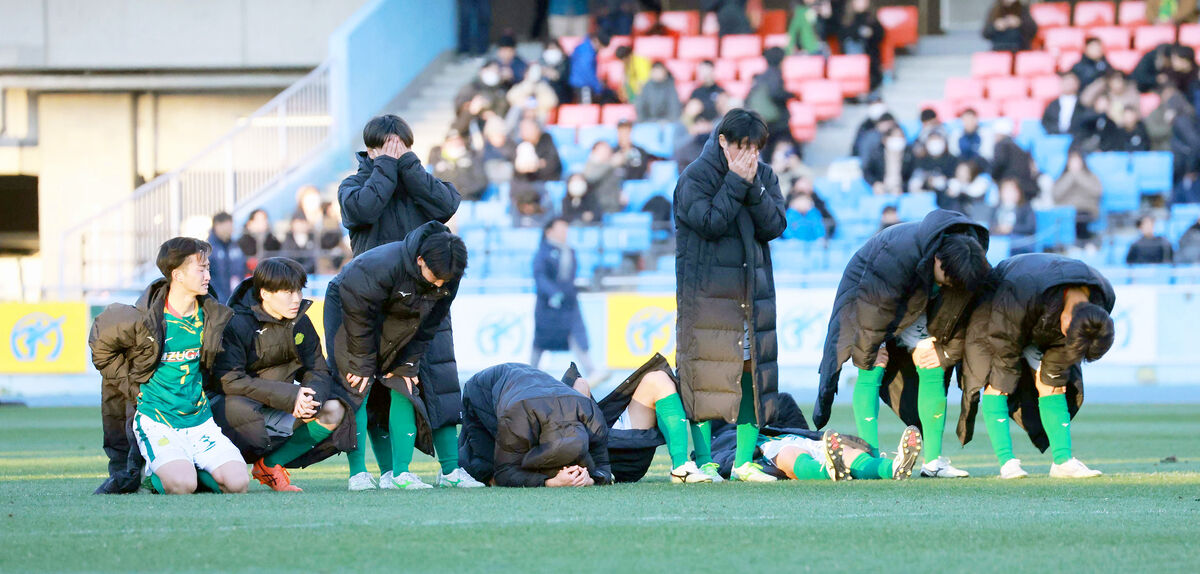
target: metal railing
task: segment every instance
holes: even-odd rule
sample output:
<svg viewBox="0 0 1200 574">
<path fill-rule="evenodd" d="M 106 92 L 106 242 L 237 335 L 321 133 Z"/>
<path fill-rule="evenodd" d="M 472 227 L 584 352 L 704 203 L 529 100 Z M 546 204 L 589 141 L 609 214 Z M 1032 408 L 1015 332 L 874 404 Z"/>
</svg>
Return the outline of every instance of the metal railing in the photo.
<svg viewBox="0 0 1200 574">
<path fill-rule="evenodd" d="M 65 299 L 102 291 L 125 290 L 141 286 L 147 273 L 152 271 L 159 246 L 168 239 L 188 232 L 193 221 L 198 229 L 207 230 L 212 216 L 220 211 L 232 212 L 266 192 L 293 171 L 332 146 L 331 61 L 326 61 L 245 119 L 241 119 L 231 131 L 184 164 L 138 187 L 134 192 L 61 234 L 59 248 L 58 298 Z"/>
</svg>

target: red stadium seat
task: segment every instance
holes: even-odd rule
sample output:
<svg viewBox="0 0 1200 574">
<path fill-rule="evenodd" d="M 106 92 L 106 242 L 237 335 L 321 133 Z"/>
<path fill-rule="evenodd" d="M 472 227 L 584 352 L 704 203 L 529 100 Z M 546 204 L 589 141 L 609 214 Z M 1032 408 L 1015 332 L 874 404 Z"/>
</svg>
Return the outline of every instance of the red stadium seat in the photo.
<svg viewBox="0 0 1200 574">
<path fill-rule="evenodd" d="M 870 75 L 869 71 L 870 63 L 869 57 L 865 55 L 838 55 L 829 57 L 827 75 L 829 79 L 836 80 L 841 83 L 843 97 L 854 97 L 867 94 L 870 90 Z"/>
<path fill-rule="evenodd" d="M 602 106 L 600 124 L 615 126 L 623 119 L 627 119 L 631 121 L 636 121 L 637 115 L 634 105 L 630 104 L 607 104 Z"/>
<path fill-rule="evenodd" d="M 584 104 L 565 104 L 560 106 L 557 111 L 557 124 L 566 127 L 573 127 L 599 125 L 600 121 L 601 106 L 594 104 L 582 105 Z"/>
<path fill-rule="evenodd" d="M 1151 114 L 1154 110 L 1158 108 L 1161 102 L 1161 98 L 1158 94 L 1152 93 L 1140 94 L 1140 111 L 1143 118 Z"/>
<path fill-rule="evenodd" d="M 1119 3 L 1118 10 L 1118 24 L 1131 27 L 1143 25 L 1146 23 L 1145 16 L 1145 2 L 1138 0 L 1123 0 Z"/>
<path fill-rule="evenodd" d="M 610 60 L 610 61 L 598 63 L 598 77 L 608 86 L 619 93 L 625 80 L 625 72 L 624 63 L 619 60 Z"/>
<path fill-rule="evenodd" d="M 1061 94 L 1061 80 L 1059 76 L 1055 75 L 1045 75 L 1031 78 L 1030 84 L 1031 98 L 1043 101 L 1047 101 L 1058 98 Z"/>
<path fill-rule="evenodd" d="M 748 58 L 739 60 L 737 64 L 738 68 L 738 78 L 743 81 L 752 81 L 754 77 L 767 69 L 767 64 L 765 58 L 759 57 L 757 58 Z"/>
<path fill-rule="evenodd" d="M 1000 117 L 1000 103 L 989 100 L 982 99 L 976 100 L 960 102 L 955 115 L 968 108 L 975 109 L 977 116 L 981 119 L 992 119 Z"/>
<path fill-rule="evenodd" d="M 876 16 L 885 31 L 885 36 L 888 42 L 895 47 L 906 47 L 914 44 L 919 40 L 918 23 L 919 19 L 917 7 L 913 6 L 889 6 L 878 8 Z"/>
<path fill-rule="evenodd" d="M 632 46 L 632 39 L 628 36 L 613 36 L 610 40 L 609 45 L 600 49 L 597 54 L 598 61 L 607 61 L 615 59 L 615 53 L 618 47 L 623 46 Z"/>
<path fill-rule="evenodd" d="M 765 10 L 762 15 L 762 19 L 758 30 L 758 34 L 764 36 L 775 34 L 786 34 L 789 20 L 789 14 L 787 10 Z"/>
<path fill-rule="evenodd" d="M 674 58 L 675 52 L 675 38 L 668 36 L 642 36 L 633 39 L 633 48 L 634 52 L 650 60 L 666 60 Z"/>
<path fill-rule="evenodd" d="M 1143 52 L 1149 51 L 1162 44 L 1170 44 L 1176 42 L 1176 31 L 1174 27 L 1169 25 L 1164 25 L 1160 26 L 1145 26 L 1137 28 L 1135 32 L 1134 43 L 1134 49 Z"/>
<path fill-rule="evenodd" d="M 723 86 L 725 82 L 729 82 L 736 81 L 737 77 L 737 63 L 732 60 L 720 59 L 713 62 L 715 81 Z"/>
<path fill-rule="evenodd" d="M 704 17 L 700 27 L 700 35 L 708 35 L 715 36 L 719 34 L 719 23 L 715 12 L 708 12 Z"/>
<path fill-rule="evenodd" d="M 946 80 L 944 97 L 946 101 L 955 102 L 984 98 L 984 83 L 981 79 L 966 77 L 951 77 Z"/>
<path fill-rule="evenodd" d="M 1047 52 L 1040 52 L 1026 51 L 1017 53 L 1015 63 L 1015 75 L 1026 77 L 1040 76 L 1055 73 L 1056 69 L 1056 61 L 1053 55 Z"/>
<path fill-rule="evenodd" d="M 1011 75 L 1013 57 L 1011 52 L 977 52 L 972 54 L 971 69 L 971 75 L 974 77 L 982 77 L 1005 76 Z"/>
<path fill-rule="evenodd" d="M 697 65 L 697 61 L 676 59 L 674 60 L 667 60 L 663 61 L 664 66 L 666 67 L 676 81 L 692 81 L 695 77 L 695 72 Z"/>
<path fill-rule="evenodd" d="M 700 33 L 700 17 L 698 12 L 694 11 L 665 11 L 660 14 L 658 21 L 663 27 L 674 31 L 683 36 L 694 36 Z"/>
<path fill-rule="evenodd" d="M 818 120 L 823 121 L 839 117 L 842 112 L 843 107 L 842 88 L 836 80 L 812 80 L 805 83 L 800 90 L 801 101 L 812 106 Z"/>
<path fill-rule="evenodd" d="M 1063 73 L 1070 71 L 1073 66 L 1080 61 L 1082 56 L 1081 52 L 1065 52 L 1059 56 L 1058 63 L 1058 70 Z"/>
<path fill-rule="evenodd" d="M 743 101 L 748 95 L 752 86 L 752 83 L 748 81 L 729 81 L 721 84 L 721 85 L 729 95 L 731 98 L 735 98 Z"/>
<path fill-rule="evenodd" d="M 1086 33 L 1088 37 L 1094 37 L 1100 40 L 1106 51 L 1111 50 L 1124 50 L 1129 49 L 1131 42 L 1131 34 L 1128 28 L 1116 26 L 1101 26 L 1089 29 Z"/>
<path fill-rule="evenodd" d="M 764 36 L 763 46 L 764 50 L 773 47 L 779 47 L 786 50 L 790 42 L 789 36 L 786 34 L 772 34 Z"/>
<path fill-rule="evenodd" d="M 784 58 L 781 66 L 783 76 L 786 81 L 798 80 L 819 79 L 824 78 L 825 58 L 821 56 L 801 55 L 795 55 Z"/>
<path fill-rule="evenodd" d="M 1039 29 L 1046 29 L 1060 27 L 1068 27 L 1070 24 L 1070 5 L 1066 2 L 1050 2 L 1048 3 L 1039 3 L 1030 5 L 1029 8 L 1032 19 L 1038 24 Z"/>
<path fill-rule="evenodd" d="M 718 38 L 709 36 L 684 36 L 679 39 L 678 44 L 678 56 L 681 59 L 694 60 L 716 60 L 718 57 Z"/>
<path fill-rule="evenodd" d="M 1079 2 L 1075 4 L 1073 25 L 1076 27 L 1110 26 L 1116 23 L 1115 3 L 1110 1 L 1088 1 L 1086 2 Z"/>
<path fill-rule="evenodd" d="M 697 82 L 676 80 L 677 95 L 678 94 L 682 103 L 689 100 L 693 91 L 694 91 L 698 84 Z"/>
<path fill-rule="evenodd" d="M 1044 46 L 1046 50 L 1056 54 L 1060 54 L 1064 52 L 1082 52 L 1085 42 L 1085 30 L 1078 28 L 1055 28 L 1046 30 Z"/>
<path fill-rule="evenodd" d="M 1022 120 L 1033 119 L 1040 119 L 1043 115 L 1045 105 L 1042 101 L 1033 99 L 1011 99 L 1003 102 L 1002 109 L 1003 116 L 1011 119 L 1018 123 Z"/>
<path fill-rule="evenodd" d="M 919 109 L 929 109 L 933 110 L 941 121 L 948 121 L 958 117 L 959 110 L 956 103 L 939 100 L 927 100 L 920 103 Z"/>
<path fill-rule="evenodd" d="M 1124 50 L 1110 52 L 1106 54 L 1106 58 L 1112 67 L 1127 74 L 1131 73 L 1137 65 L 1141 58 L 1142 53 L 1136 50 Z"/>
<path fill-rule="evenodd" d="M 1200 24 L 1184 24 L 1179 27 L 1178 43 L 1187 46 L 1195 48 L 1200 46 Z"/>
<path fill-rule="evenodd" d="M 633 23 L 633 31 L 634 35 L 643 35 L 654 27 L 658 20 L 655 12 L 644 11 L 636 13 Z"/>
<path fill-rule="evenodd" d="M 986 79 L 987 95 L 987 99 L 995 101 L 1004 101 L 1014 99 L 1023 99 L 1028 98 L 1029 92 L 1029 82 L 1028 78 L 1020 77 L 995 77 Z"/>
<path fill-rule="evenodd" d="M 800 142 L 808 142 L 814 140 L 817 132 L 817 120 L 813 107 L 798 100 L 790 100 L 787 105 L 789 113 L 789 128 L 793 138 Z"/>
<path fill-rule="evenodd" d="M 756 35 L 747 34 L 743 35 L 728 35 L 721 38 L 721 47 L 720 51 L 722 59 L 741 59 L 761 56 L 763 52 L 762 45 L 762 38 Z"/>
</svg>

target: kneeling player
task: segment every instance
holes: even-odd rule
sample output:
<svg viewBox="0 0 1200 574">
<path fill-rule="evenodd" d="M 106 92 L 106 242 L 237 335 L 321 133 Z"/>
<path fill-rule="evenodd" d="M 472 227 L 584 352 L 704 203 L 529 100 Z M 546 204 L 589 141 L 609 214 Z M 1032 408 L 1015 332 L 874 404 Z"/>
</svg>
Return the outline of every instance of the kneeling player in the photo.
<svg viewBox="0 0 1200 574">
<path fill-rule="evenodd" d="M 1057 255 L 1040 253 L 1015 256 L 996 266 L 994 292 L 983 298 L 970 319 L 966 349 L 963 406 L 958 428 L 963 445 L 971 440 L 977 406 L 982 415 L 1001 468 L 1001 478 L 1022 478 L 1028 474 L 1013 455 L 1008 423 L 1010 416 L 1027 431 L 1034 445 L 1044 452 L 1049 447 L 1054 457 L 1049 476 L 1057 478 L 1087 478 L 1101 475 L 1072 456 L 1070 423 L 1083 401 L 1082 361 L 1096 361 L 1110 349 L 1114 340 L 1114 323 L 1109 315 L 1115 303 L 1115 294 L 1108 280 L 1084 262 Z"/>
<path fill-rule="evenodd" d="M 300 296 L 307 279 L 303 266 L 290 259 L 278 257 L 260 261 L 251 279 L 243 280 L 228 301 L 236 314 L 225 329 L 223 350 L 217 359 L 213 374 L 219 381 L 219 388 L 213 390 L 213 408 L 215 419 L 248 461 L 254 461 L 253 477 L 276 491 L 301 491 L 292 483 L 285 467 L 295 468 L 315 463 L 352 446 L 353 432 L 349 426 L 334 440 L 329 440 L 341 423 L 350 402 L 342 396 L 343 386 L 334 384 L 321 351 L 320 340 L 311 321 L 305 313 L 312 302 Z"/>
</svg>

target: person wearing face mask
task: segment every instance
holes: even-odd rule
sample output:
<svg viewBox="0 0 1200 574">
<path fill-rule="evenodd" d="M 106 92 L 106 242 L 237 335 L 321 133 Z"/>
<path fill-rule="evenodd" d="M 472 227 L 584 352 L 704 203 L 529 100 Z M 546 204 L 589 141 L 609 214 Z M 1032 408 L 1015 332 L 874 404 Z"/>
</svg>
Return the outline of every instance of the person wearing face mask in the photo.
<svg viewBox="0 0 1200 574">
<path fill-rule="evenodd" d="M 587 180 L 582 173 L 575 173 L 568 178 L 566 186 L 567 192 L 562 201 L 561 210 L 561 217 L 570 223 L 577 223 L 585 225 L 593 225 L 600 221 L 600 212 L 596 202 L 596 196 L 590 192 Z"/>
<path fill-rule="evenodd" d="M 868 156 L 863 164 L 863 173 L 864 177 L 876 195 L 898 195 L 904 192 L 906 184 L 913 175 L 913 155 L 902 130 L 898 127 L 892 127 L 890 132 Z"/>
<path fill-rule="evenodd" d="M 452 129 L 447 135 L 442 145 L 434 147 L 430 153 L 429 163 L 433 168 L 434 177 L 452 184 L 459 190 L 462 200 L 471 201 L 480 200 L 486 190 L 488 182 L 484 169 L 484 163 L 477 153 L 470 149 L 461 133 Z"/>
<path fill-rule="evenodd" d="M 855 133 L 854 142 L 852 146 L 851 155 L 859 156 L 859 150 L 864 148 L 868 149 L 874 145 L 867 145 L 866 139 L 877 134 L 876 129 L 877 124 L 886 116 L 890 117 L 887 106 L 880 95 L 876 94 L 871 94 L 868 99 L 865 119 L 860 123 Z"/>
<path fill-rule="evenodd" d="M 565 103 L 572 101 L 571 89 L 567 81 L 570 73 L 569 62 L 557 41 L 548 41 L 543 46 L 543 50 L 540 59 L 542 77 L 554 90 L 559 102 Z"/>
<path fill-rule="evenodd" d="M 982 35 L 987 40 L 992 43 L 992 51 L 1001 51 L 1016 52 L 1030 49 L 1033 40 L 1037 34 L 1038 27 L 1032 18 L 1029 8 L 1019 0 L 995 0 L 986 20 Z"/>
<path fill-rule="evenodd" d="M 934 133 L 923 144 L 916 144 L 915 149 L 912 175 L 908 180 L 907 188 L 910 193 L 929 192 L 936 193 L 940 195 L 945 193 L 951 180 L 954 176 L 958 162 L 957 158 L 948 152 L 945 137 L 939 133 Z"/>
<path fill-rule="evenodd" d="M 543 79 L 543 66 L 535 64 L 528 68 L 522 81 L 510 88 L 507 94 L 507 99 L 510 105 L 510 111 L 507 119 L 510 125 L 515 125 L 520 121 L 516 118 L 527 109 L 533 109 L 537 120 L 544 123 L 550 119 L 550 114 L 559 105 L 559 99 L 553 87 Z"/>
<path fill-rule="evenodd" d="M 915 141 L 922 143 L 926 142 L 931 135 L 939 133 L 944 139 L 946 130 L 944 125 L 938 116 L 937 112 L 927 107 L 920 112 L 920 118 L 921 126 Z"/>
<path fill-rule="evenodd" d="M 496 60 L 489 60 L 483 66 L 474 80 L 460 89 L 454 100 L 454 105 L 461 119 L 464 113 L 468 112 L 472 116 L 479 116 L 483 109 L 489 109 L 502 117 L 507 113 L 509 106 L 506 97 L 506 88 L 503 84 L 499 64 Z"/>
<path fill-rule="evenodd" d="M 681 104 L 674 80 L 664 65 L 660 62 L 655 62 L 650 70 L 649 80 L 643 85 L 634 100 L 637 117 L 639 122 L 677 122 L 681 115 Z"/>
</svg>

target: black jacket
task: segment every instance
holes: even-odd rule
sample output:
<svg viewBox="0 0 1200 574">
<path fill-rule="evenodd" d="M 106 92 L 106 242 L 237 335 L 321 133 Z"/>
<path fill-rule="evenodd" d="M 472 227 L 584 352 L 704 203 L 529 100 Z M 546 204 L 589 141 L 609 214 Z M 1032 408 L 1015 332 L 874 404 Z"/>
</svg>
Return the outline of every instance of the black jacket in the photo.
<svg viewBox="0 0 1200 574">
<path fill-rule="evenodd" d="M 868 153 L 867 157 L 863 158 L 863 177 L 871 186 L 886 179 L 886 153 L 885 145 L 881 139 L 879 144 L 873 147 Z M 912 176 L 914 169 L 914 158 L 910 146 L 903 151 L 901 162 L 901 185 L 906 188 L 909 180 Z"/>
<path fill-rule="evenodd" d="M 1040 421 L 1033 375 L 1022 354 L 1026 346 L 1034 346 L 1044 353 L 1041 364 L 1043 383 L 1053 386 L 1066 386 L 1068 405 L 1072 418 L 1083 402 L 1083 383 L 1079 360 L 1066 353 L 1060 322 L 1061 302 L 1055 307 L 1053 299 L 1061 300 L 1065 287 L 1083 285 L 1090 287 L 1089 300 L 1111 312 L 1115 304 L 1115 294 L 1109 281 L 1097 271 L 1081 261 L 1053 254 L 1036 253 L 1011 257 L 992 270 L 992 286 L 984 291 L 970 318 L 964 360 L 962 406 L 958 427 L 959 438 L 964 445 L 972 439 L 980 392 L 988 385 L 1008 394 L 1012 419 L 1025 428 L 1035 446 L 1043 451 L 1050 445 Z"/>
<path fill-rule="evenodd" d="M 723 36 L 733 34 L 753 34 L 754 32 L 746 12 L 746 0 L 701 0 L 700 7 L 702 12 L 716 12 L 719 28 L 719 34 Z"/>
<path fill-rule="evenodd" d="M 1108 152 L 1122 152 L 1149 151 L 1151 140 L 1143 122 L 1139 121 L 1132 130 L 1126 129 L 1111 121 L 1106 125 L 1100 134 L 1099 149 Z"/>
<path fill-rule="evenodd" d="M 1080 134 L 1087 116 L 1087 109 L 1077 98 L 1074 106 L 1069 128 L 1067 132 L 1060 131 L 1060 119 L 1062 112 L 1062 104 L 1061 100 L 1056 98 L 1047 105 L 1044 111 L 1041 122 L 1043 127 L 1047 134 L 1061 134 L 1065 133 L 1075 135 Z"/>
<path fill-rule="evenodd" d="M 415 153 L 409 152 L 396 159 L 384 155 L 371 160 L 364 151 L 357 154 L 359 166 L 357 172 L 343 180 L 339 187 L 338 198 L 341 208 L 344 226 L 349 230 L 353 252 L 357 256 L 376 246 L 402 239 L 415 228 L 429 221 L 446 222 L 455 214 L 460 202 L 460 195 L 453 185 L 437 179 L 425 171 Z"/>
<path fill-rule="evenodd" d="M 963 233 L 973 235 L 986 251 L 989 235 L 985 228 L 960 213 L 935 209 L 923 221 L 897 224 L 879 232 L 857 251 L 847 266 L 836 294 L 820 367 L 820 386 L 812 417 L 818 429 L 828 422 L 842 366 L 849 358 L 858 369 L 872 369 L 880 345 L 915 322 L 923 314 L 927 314 L 929 333 L 937 339 L 936 347 L 944 368 L 957 363 L 962 351 L 959 323 L 965 316 L 972 294 L 962 289 L 941 288 L 935 296 L 933 269 L 935 254 L 944 236 L 951 233 Z"/>
<path fill-rule="evenodd" d="M 1020 25 L 1015 28 L 1010 28 L 1002 31 L 995 28 L 995 22 L 990 15 L 985 18 L 985 25 L 982 33 L 983 37 L 992 43 L 992 51 L 1006 51 L 1015 52 L 1029 49 L 1037 33 L 1038 27 L 1027 6 L 1020 6 L 1019 11 Z"/>
<path fill-rule="evenodd" d="M 740 379 L 743 367 L 743 338 L 749 328 L 756 408 L 761 408 L 762 395 L 777 391 L 778 379 L 775 298 L 772 260 L 768 242 L 779 237 L 786 228 L 785 204 L 772 168 L 760 160 L 754 182 L 749 182 L 730 171 L 715 129 L 699 158 L 683 171 L 675 188 L 673 205 L 676 228 L 677 326 L 677 356 L 682 400 L 691 420 L 736 420 L 741 396 Z"/>
<path fill-rule="evenodd" d="M 1157 236 L 1153 237 L 1142 237 L 1130 246 L 1126 258 L 1126 263 L 1131 265 L 1136 264 L 1170 264 L 1173 260 L 1173 251 L 1171 243 L 1163 237 Z"/>
<path fill-rule="evenodd" d="M 1094 81 L 1103 77 L 1112 67 L 1103 56 L 1100 60 L 1092 60 L 1084 54 L 1079 61 L 1071 68 L 1070 72 L 1074 74 L 1079 80 L 1079 89 L 1080 93 Z"/>
</svg>

